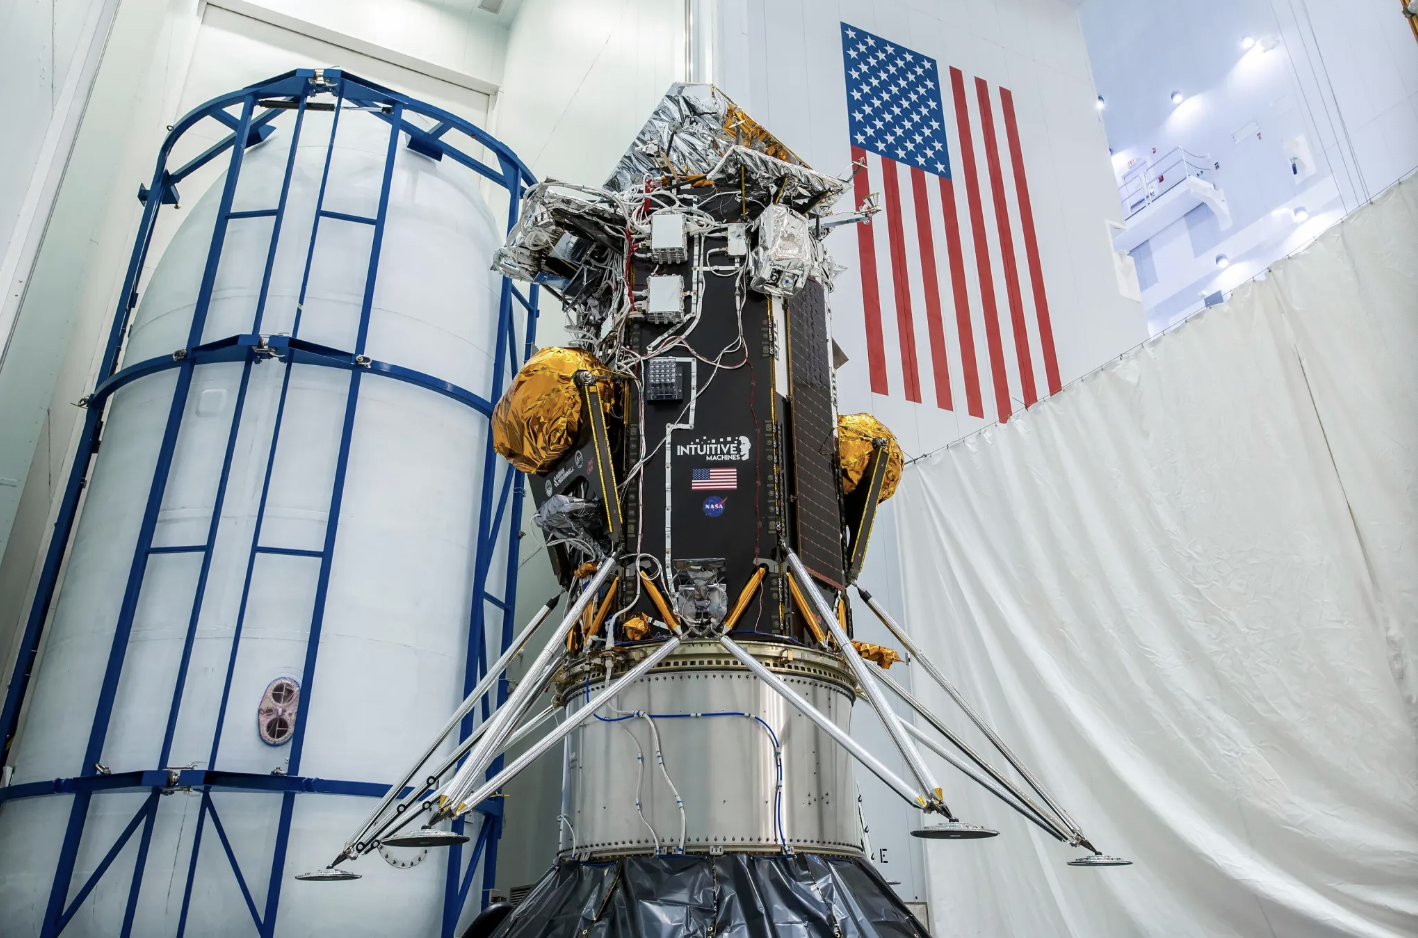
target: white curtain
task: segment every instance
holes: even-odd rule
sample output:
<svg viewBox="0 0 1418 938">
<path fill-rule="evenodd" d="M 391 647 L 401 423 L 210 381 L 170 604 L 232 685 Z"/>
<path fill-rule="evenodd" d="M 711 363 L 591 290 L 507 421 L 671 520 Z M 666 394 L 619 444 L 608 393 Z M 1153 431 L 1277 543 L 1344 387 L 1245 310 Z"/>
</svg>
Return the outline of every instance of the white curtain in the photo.
<svg viewBox="0 0 1418 938">
<path fill-rule="evenodd" d="M 1418 935 L 1418 327 L 1418 183 L 1400 185 L 1233 297 L 999 427 L 982 432 L 910 467 L 897 502 L 906 624 L 1054 792 L 1099 848 L 1136 861 L 1130 868 L 1080 869 L 1064 865 L 1075 854 L 942 767 L 956 815 L 1002 830 L 992 841 L 928 843 L 934 935 L 1108 938 L 1133 935 L 1290 938 Z M 942 693 L 929 702 L 955 725 L 966 724 Z"/>
</svg>

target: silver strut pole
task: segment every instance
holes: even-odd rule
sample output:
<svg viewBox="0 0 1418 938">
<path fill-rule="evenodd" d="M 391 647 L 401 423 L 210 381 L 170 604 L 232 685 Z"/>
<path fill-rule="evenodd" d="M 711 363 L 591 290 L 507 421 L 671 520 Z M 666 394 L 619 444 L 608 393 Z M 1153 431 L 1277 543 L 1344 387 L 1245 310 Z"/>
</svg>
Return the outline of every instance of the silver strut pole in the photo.
<svg viewBox="0 0 1418 938">
<path fill-rule="evenodd" d="M 1052 828 L 1057 829 L 1060 825 L 1069 826 L 1060 819 L 1052 818 L 1047 811 L 1036 803 L 1011 780 L 976 752 L 917 699 L 888 674 L 878 668 L 877 674 L 885 684 L 953 745 L 963 753 L 993 780 L 1040 817 L 1048 821 Z M 904 724 L 906 729 L 918 738 L 923 738 L 919 730 L 909 724 Z M 950 756 L 943 756 L 958 768 L 961 766 Z M 928 742 L 928 746 L 939 753 L 939 749 Z M 1071 834 L 1065 840 L 1073 840 L 1076 835 Z"/>
<path fill-rule="evenodd" d="M 655 666 L 677 648 L 682 640 L 677 636 L 672 636 L 652 653 L 596 695 L 579 710 L 536 743 L 475 792 L 465 801 L 452 808 L 452 816 L 463 813 L 491 796 L 543 754 L 560 742 L 626 686 Z"/>
<path fill-rule="evenodd" d="M 350 840 L 345 845 L 346 851 L 364 839 L 365 835 L 404 788 L 410 782 L 447 736 L 492 688 L 515 655 L 520 653 L 534 632 L 546 619 L 558 602 L 558 595 L 546 603 L 491 667 L 445 723 L 423 752 L 412 764 L 402 778 L 393 785 Z M 473 736 L 481 737 L 485 722 Z"/>
<path fill-rule="evenodd" d="M 487 730 L 483 737 L 472 749 L 453 777 L 436 789 L 440 806 L 466 792 L 477 783 L 477 778 L 506 746 L 512 730 L 522 718 L 537 696 L 541 694 L 560 665 L 561 657 L 544 660 L 540 657 L 533 665 L 539 669 L 527 672 L 499 711 L 488 721 Z M 553 640 L 548 646 L 560 644 Z M 517 695 L 526 688 L 526 693 Z"/>
<path fill-rule="evenodd" d="M 926 797 L 912 790 L 908 784 L 863 748 L 843 730 L 794 691 L 781 679 L 725 634 L 718 639 L 730 653 L 795 708 L 830 736 L 906 801 L 916 807 L 923 808 L 927 805 Z"/>
<path fill-rule="evenodd" d="M 438 778 L 458 761 L 483 735 L 490 723 L 484 723 L 428 777 L 433 780 L 413 790 L 396 805 L 394 813 L 379 819 L 368 827 L 362 840 L 347 848 L 342 857 L 352 857 L 363 842 L 365 854 L 373 849 L 376 842 L 388 835 L 404 828 L 410 821 L 418 816 L 419 811 L 408 811 L 409 807 L 420 800 L 433 786 Z M 533 732 L 548 718 L 553 715 L 555 708 L 548 706 L 531 718 L 508 737 L 502 751 L 510 749 Z"/>
<path fill-rule="evenodd" d="M 1060 831 L 1045 815 L 1035 813 L 1019 803 L 1013 797 L 991 784 L 990 779 L 979 774 L 974 768 L 931 738 L 922 730 L 906 722 L 905 729 L 925 746 L 949 763 L 970 779 L 1057 840 L 1068 842 L 1069 836 Z"/>
<path fill-rule="evenodd" d="M 787 554 L 787 562 L 800 587 L 807 595 L 837 644 L 844 660 L 865 692 L 869 703 L 875 711 L 918 782 L 926 789 L 927 795 L 942 811 L 947 818 L 953 820 L 953 816 L 943 801 L 943 792 L 914 743 L 907 736 L 899 719 L 851 642 L 830 606 L 813 583 L 797 555 L 790 550 Z"/>
<path fill-rule="evenodd" d="M 601 560 L 597 572 L 572 605 L 563 621 L 549 638 L 545 646 L 507 700 L 489 720 L 492 724 L 480 744 L 472 750 L 467 760 L 442 791 L 454 804 L 461 803 L 474 782 L 474 776 L 484 771 L 496 752 L 500 750 L 511 730 L 521 718 L 552 669 L 556 657 L 562 653 L 566 637 L 601 586 L 618 567 L 613 554 Z"/>
<path fill-rule="evenodd" d="M 857 586 L 858 592 L 871 610 L 888 629 L 913 655 L 932 679 L 943 689 L 1031 787 L 1078 838 L 1084 836 L 1077 824 L 1055 801 L 1047 791 L 1033 776 L 999 736 L 964 698 L 950 681 L 941 674 L 929 659 L 924 656 L 904 631 L 878 603 L 864 590 Z"/>
</svg>

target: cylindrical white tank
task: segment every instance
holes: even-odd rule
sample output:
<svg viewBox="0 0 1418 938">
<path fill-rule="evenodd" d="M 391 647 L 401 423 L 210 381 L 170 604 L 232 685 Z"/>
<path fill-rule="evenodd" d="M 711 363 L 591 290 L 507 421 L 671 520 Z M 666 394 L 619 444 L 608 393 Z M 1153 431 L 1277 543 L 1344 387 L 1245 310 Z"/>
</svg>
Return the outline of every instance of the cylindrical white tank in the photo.
<svg viewBox="0 0 1418 938">
<path fill-rule="evenodd" d="M 114 773 L 178 766 L 264 774 L 289 772 L 290 742 L 271 746 L 258 735 L 257 708 L 274 678 L 302 681 L 298 717 L 306 726 L 299 776 L 388 783 L 462 696 L 487 420 L 466 405 L 422 388 L 366 372 L 360 384 L 314 680 L 303 674 L 320 558 L 260 552 L 247 573 L 263 497 L 259 546 L 315 552 L 323 548 L 351 375 L 340 369 L 267 360 L 251 366 L 211 562 L 169 756 L 159 762 L 203 553 L 159 550 L 149 557 L 100 763 Z M 115 394 L 14 750 L 15 784 L 94 773 L 83 759 L 178 375 L 174 368 L 136 381 Z M 364 355 L 424 372 L 486 396 L 495 352 L 498 281 L 487 267 L 501 236 L 469 170 L 410 151 L 398 141 Z M 286 334 L 355 352 L 374 226 L 322 216 L 303 304 L 298 305 L 333 114 L 306 113 L 264 313 L 255 321 L 274 219 L 255 216 L 230 220 L 202 342 L 248 333 Z M 373 857 L 358 888 L 296 882 L 291 875 L 326 864 L 374 802 L 361 796 L 296 795 L 276 935 L 433 935 L 441 912 L 447 854 L 440 850 L 407 871 Z M 245 367 L 239 362 L 196 366 L 152 544 L 160 549 L 204 544 L 207 539 Z M 144 291 L 124 354 L 126 366 L 185 348 L 224 181 L 220 178 L 187 214 Z M 72 802 L 68 794 L 13 800 L 0 808 L 0 916 L 5 934 L 38 935 Z M 132 934 L 175 934 L 192 857 L 201 794 L 179 792 L 160 797 Z M 390 127 L 370 113 L 341 112 L 323 209 L 352 216 L 376 216 Z M 282 799 L 280 795 L 213 790 L 211 798 L 256 907 L 264 915 Z M 186 934 L 249 936 L 255 926 L 211 817 L 206 818 L 195 867 Z M 291 111 L 267 141 L 246 151 L 233 210 L 269 210 L 278 204 L 295 116 Z M 124 917 L 139 835 L 135 835 L 65 930 L 65 936 L 115 936 Z M 148 795 L 95 794 L 68 895 L 74 896 Z M 506 572 L 499 550 L 487 580 L 496 593 Z M 267 465 L 277 420 L 280 424 L 267 490 Z M 500 614 L 487 639 L 497 644 Z"/>
</svg>

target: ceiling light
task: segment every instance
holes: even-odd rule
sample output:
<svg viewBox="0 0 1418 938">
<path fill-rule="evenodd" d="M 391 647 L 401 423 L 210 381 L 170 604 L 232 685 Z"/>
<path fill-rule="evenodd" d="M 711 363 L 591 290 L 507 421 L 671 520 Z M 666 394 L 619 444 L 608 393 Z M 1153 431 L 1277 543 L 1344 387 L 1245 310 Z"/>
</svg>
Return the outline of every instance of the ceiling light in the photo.
<svg viewBox="0 0 1418 938">
<path fill-rule="evenodd" d="M 1185 96 L 1179 91 L 1173 91 L 1170 96 L 1171 102 L 1175 105 L 1179 105 L 1184 100 Z"/>
<path fill-rule="evenodd" d="M 1215 258 L 1215 263 L 1218 268 L 1223 269 L 1227 268 L 1230 263 L 1229 258 L 1224 254 L 1218 254 Z"/>
<path fill-rule="evenodd" d="M 1101 111 L 1105 108 L 1106 104 L 1105 100 L 1103 96 L 1099 95 L 1096 100 L 1096 108 Z"/>
<path fill-rule="evenodd" d="M 1302 206 L 1294 208 L 1293 214 L 1294 220 L 1298 223 L 1302 223 L 1308 220 L 1310 216 L 1306 208 Z"/>
<path fill-rule="evenodd" d="M 1241 47 L 1245 50 L 1249 50 L 1256 44 L 1256 40 L 1250 36 L 1245 36 L 1241 41 Z"/>
</svg>

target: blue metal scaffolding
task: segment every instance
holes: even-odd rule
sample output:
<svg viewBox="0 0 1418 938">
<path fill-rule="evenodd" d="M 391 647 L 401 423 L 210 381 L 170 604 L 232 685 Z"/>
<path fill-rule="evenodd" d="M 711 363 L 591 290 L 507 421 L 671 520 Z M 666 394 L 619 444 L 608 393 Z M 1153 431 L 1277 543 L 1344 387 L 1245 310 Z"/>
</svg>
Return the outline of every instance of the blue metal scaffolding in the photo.
<svg viewBox="0 0 1418 938">
<path fill-rule="evenodd" d="M 46 938 L 59 935 L 93 890 L 132 838 L 139 837 L 120 936 L 130 937 L 161 793 L 179 789 L 202 792 L 176 935 L 185 932 L 202 836 L 209 819 L 261 937 L 275 933 L 296 794 L 384 795 L 386 783 L 304 777 L 300 771 L 306 721 L 298 720 L 291 738 L 288 775 L 221 772 L 217 753 L 258 554 L 317 559 L 319 572 L 300 685 L 303 711 L 319 689 L 318 652 L 359 392 L 366 376 L 397 380 L 446 396 L 489 418 L 505 384 L 533 349 L 538 310 L 535 285 L 524 295 L 505 278 L 501 281 L 493 373 L 485 394 L 365 354 L 395 157 L 401 136 L 410 150 L 435 160 L 451 159 L 509 192 L 508 228 L 515 223 L 521 195 L 536 179 L 507 147 L 474 125 L 447 112 L 338 70 L 300 69 L 213 99 L 184 116 L 170 131 L 161 149 L 151 185 L 138 189 L 144 210 L 94 391 L 87 399 L 84 430 L 69 474 L 0 720 L 8 754 L 75 525 L 81 495 L 102 433 L 106 401 L 121 387 L 159 372 L 176 371 L 176 384 L 79 775 L 0 788 L 0 801 L 61 794 L 73 797 L 41 933 Z M 167 769 L 252 368 L 264 362 L 284 373 L 208 768 Z M 262 335 L 261 326 L 299 142 L 308 109 L 334 110 L 299 299 L 303 303 L 321 220 L 370 225 L 373 232 L 355 347 L 344 351 L 299 339 L 300 305 L 290 336 Z M 157 767 L 147 770 L 97 775 L 149 556 L 174 552 L 201 554 L 200 568 Z M 343 369 L 350 376 L 323 548 L 311 551 L 263 544 L 261 533 L 292 370 L 297 365 Z M 137 304 L 140 280 L 161 206 L 177 204 L 177 184 L 225 153 L 228 165 L 187 342 L 172 355 L 119 366 L 122 342 Z M 243 367 L 207 536 L 201 544 L 155 547 L 152 540 L 195 370 L 215 362 L 242 362 Z M 523 475 L 505 463 L 501 475 L 489 432 L 484 453 L 464 683 L 468 694 L 488 668 L 488 629 L 500 625 L 499 646 L 505 649 L 513 637 L 519 525 L 524 497 Z M 272 232 L 251 332 L 200 343 L 228 224 L 246 218 L 272 218 Z M 325 189 L 341 113 L 356 108 L 387 123 L 389 135 L 377 212 L 370 218 L 325 210 Z M 280 814 L 263 909 L 257 907 L 211 796 L 213 790 L 280 794 Z M 440 934 L 452 937 L 481 861 L 483 905 L 493 885 L 501 826 L 500 798 L 479 807 L 483 820 L 466 863 L 460 846 L 450 852 Z M 232 211 L 245 150 L 273 134 L 277 118 L 290 114 L 291 140 L 279 202 L 268 210 Z M 148 792 L 148 797 L 85 882 L 73 888 L 76 863 L 92 799 L 116 792 Z M 220 122 L 231 133 L 176 170 L 167 167 L 175 142 L 204 119 Z M 497 158 L 495 168 L 453 145 L 456 131 Z M 490 571 L 499 552 L 507 559 L 500 597 L 487 589 Z M 505 676 L 497 688 L 497 705 L 506 697 Z M 471 713 L 461 728 L 464 737 L 474 728 Z"/>
</svg>

